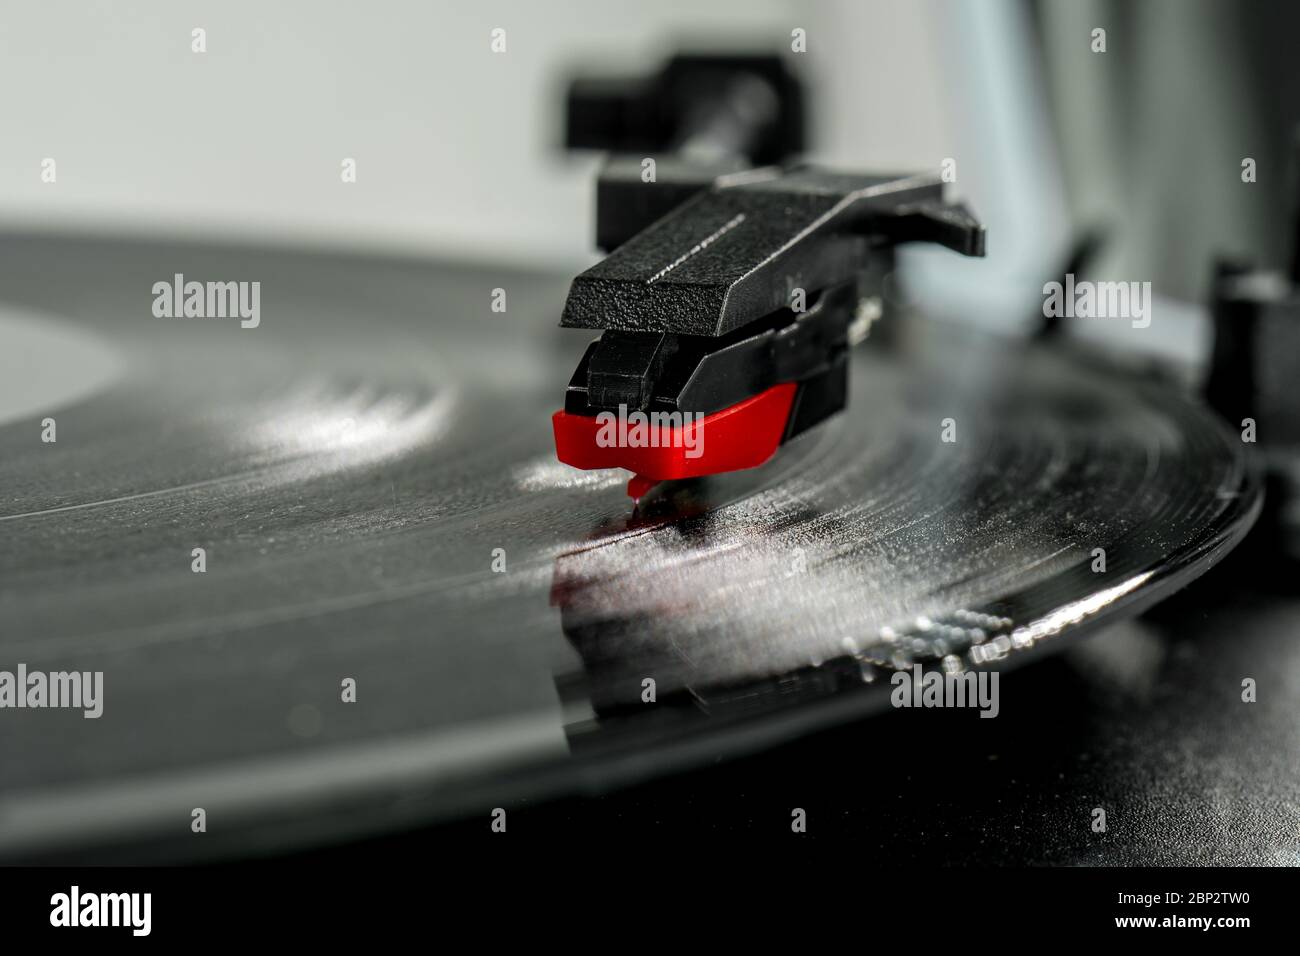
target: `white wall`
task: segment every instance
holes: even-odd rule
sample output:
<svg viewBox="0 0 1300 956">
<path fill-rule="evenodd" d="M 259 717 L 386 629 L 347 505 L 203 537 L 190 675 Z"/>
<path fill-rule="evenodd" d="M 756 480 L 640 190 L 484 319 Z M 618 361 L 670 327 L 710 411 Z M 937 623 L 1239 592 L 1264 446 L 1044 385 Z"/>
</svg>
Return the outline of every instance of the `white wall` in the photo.
<svg viewBox="0 0 1300 956">
<path fill-rule="evenodd" d="M 845 166 L 930 167 L 954 151 L 952 98 L 960 83 L 945 66 L 942 32 L 951 27 L 951 12 L 942 0 L 799 3 L 791 0 L 565 0 L 561 2 L 332 2 L 227 0 L 100 3 L 4 0 L 0 10 L 0 220 L 9 225 L 177 232 L 283 241 L 573 258 L 589 251 L 592 161 L 565 157 L 557 149 L 563 76 L 575 64 L 649 67 L 675 44 L 755 43 L 780 48 L 796 25 L 808 30 L 807 72 L 817 94 L 817 125 L 824 156 Z M 359 182 L 345 187 L 339 175 L 342 157 L 356 157 Z M 508 53 L 490 53 L 489 30 L 507 28 Z M 207 29 L 207 54 L 191 53 L 191 28 Z M 41 160 L 56 159 L 57 183 L 40 182 Z"/>
</svg>

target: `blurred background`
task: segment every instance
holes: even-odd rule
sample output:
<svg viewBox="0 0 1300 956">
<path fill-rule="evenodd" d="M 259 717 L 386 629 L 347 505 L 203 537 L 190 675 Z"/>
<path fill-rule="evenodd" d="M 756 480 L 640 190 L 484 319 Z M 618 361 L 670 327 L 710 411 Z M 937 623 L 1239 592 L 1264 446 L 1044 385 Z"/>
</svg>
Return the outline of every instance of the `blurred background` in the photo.
<svg viewBox="0 0 1300 956">
<path fill-rule="evenodd" d="M 808 52 L 790 57 L 812 93 L 812 159 L 863 169 L 930 169 L 955 158 L 957 187 L 989 225 L 991 256 L 986 262 L 954 262 L 944 252 L 911 258 L 912 286 L 936 310 L 1015 327 L 1036 309 L 1044 279 L 1059 271 L 1081 233 L 1100 237 L 1093 266 L 1100 276 L 1153 281 L 1159 293 L 1184 301 L 1203 295 L 1211 253 L 1225 249 L 1279 264 L 1287 249 L 1288 136 L 1297 111 L 1292 42 L 1300 16 L 1295 5 L 1267 0 L 913 0 L 713 0 L 427 3 L 405 0 L 338 5 L 288 0 L 270 6 L 248 0 L 98 3 L 51 0 L 37 4 L 8 3 L 0 16 L 0 77 L 5 147 L 0 152 L 0 210 L 7 227 L 154 235 L 471 256 L 575 269 L 591 259 L 594 157 L 561 152 L 563 88 L 575 70 L 649 71 L 678 48 L 789 50 L 792 29 L 806 30 Z M 1257 160 L 1257 183 L 1240 181 L 1245 156 Z M 343 159 L 356 160 L 356 183 L 340 182 Z M 489 49 L 494 28 L 506 30 L 506 52 Z M 57 182 L 42 182 L 42 161 L 56 160 Z M 206 53 L 192 52 L 196 27 L 205 30 Z M 1093 52 L 1097 28 L 1105 30 L 1106 52 Z"/>
</svg>

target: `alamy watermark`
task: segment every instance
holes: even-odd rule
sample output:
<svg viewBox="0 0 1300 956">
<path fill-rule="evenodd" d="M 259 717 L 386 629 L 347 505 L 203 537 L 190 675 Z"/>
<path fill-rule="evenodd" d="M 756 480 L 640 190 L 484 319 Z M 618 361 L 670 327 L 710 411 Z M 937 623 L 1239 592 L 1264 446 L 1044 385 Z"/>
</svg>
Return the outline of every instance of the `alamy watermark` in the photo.
<svg viewBox="0 0 1300 956">
<path fill-rule="evenodd" d="M 186 281 L 183 273 L 176 273 L 171 281 L 160 281 L 153 284 L 153 316 L 160 318 L 240 318 L 242 328 L 257 328 L 260 323 L 260 281 Z"/>
<path fill-rule="evenodd" d="M 58 928 L 111 927 L 131 928 L 133 936 L 148 936 L 151 931 L 151 892 L 100 893 L 84 892 L 75 883 L 67 893 L 57 893 L 51 896 L 50 926 Z"/>
<path fill-rule="evenodd" d="M 1074 273 L 1065 275 L 1065 282 L 1049 281 L 1043 287 L 1043 316 L 1058 318 L 1130 318 L 1133 328 L 1145 328 L 1150 325 L 1152 298 L 1150 281 L 1095 282 L 1087 280 L 1076 281 Z"/>
<path fill-rule="evenodd" d="M 890 699 L 894 708 L 979 708 L 981 718 L 994 718 L 1000 712 L 998 671 L 949 671 L 941 673 L 937 670 L 925 672 L 920 664 L 915 664 L 910 671 L 898 670 L 889 678 L 893 688 Z"/>
<path fill-rule="evenodd" d="M 97 720 L 103 713 L 103 672 L 55 671 L 28 670 L 26 663 L 19 663 L 14 671 L 0 670 L 0 709 L 10 708 L 21 709 L 59 708 L 82 709 L 84 718 Z"/>
<path fill-rule="evenodd" d="M 694 460 L 704 454 L 704 412 L 658 412 L 628 411 L 627 405 L 620 403 L 617 414 L 611 411 L 601 411 L 596 417 L 598 428 L 596 439 L 597 447 L 610 448 L 679 447 L 685 449 L 685 457 Z"/>
</svg>

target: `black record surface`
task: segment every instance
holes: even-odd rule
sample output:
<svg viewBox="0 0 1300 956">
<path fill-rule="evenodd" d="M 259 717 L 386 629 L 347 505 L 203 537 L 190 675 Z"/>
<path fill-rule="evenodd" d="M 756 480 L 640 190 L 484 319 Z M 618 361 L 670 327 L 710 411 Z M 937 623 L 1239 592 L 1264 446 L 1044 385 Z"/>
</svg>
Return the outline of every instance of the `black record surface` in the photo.
<svg viewBox="0 0 1300 956">
<path fill-rule="evenodd" d="M 792 443 L 762 469 L 661 488 L 633 515 L 620 472 L 577 472 L 554 461 L 549 420 L 587 336 L 554 328 L 567 284 L 562 277 L 487 267 L 223 248 L 13 236 L 0 241 L 0 330 L 10 374 L 27 376 L 26 397 L 51 388 L 48 408 L 0 409 L 0 667 L 104 672 L 104 716 L 31 709 L 0 712 L 0 856 L 24 859 L 105 850 L 178 857 L 311 843 L 491 809 L 528 796 L 610 784 L 757 747 L 887 703 L 889 672 L 912 663 L 1004 669 L 1120 613 L 1131 613 L 1199 574 L 1246 532 L 1260 500 L 1239 439 L 1166 382 L 1123 374 L 1081 358 L 918 323 L 896 351 L 858 350 L 848 413 Z M 261 321 L 155 318 L 151 287 L 180 273 L 187 279 L 261 282 Z M 191 812 L 201 806 L 213 822 L 200 846 L 190 836 Z M 45 417 L 57 419 L 57 443 L 40 441 Z M 506 290 L 507 312 L 492 312 L 493 289 Z M 205 549 L 206 571 L 193 571 L 193 548 Z M 657 702 L 642 702 L 646 678 L 654 679 Z M 350 677 L 357 701 L 340 700 Z"/>
</svg>

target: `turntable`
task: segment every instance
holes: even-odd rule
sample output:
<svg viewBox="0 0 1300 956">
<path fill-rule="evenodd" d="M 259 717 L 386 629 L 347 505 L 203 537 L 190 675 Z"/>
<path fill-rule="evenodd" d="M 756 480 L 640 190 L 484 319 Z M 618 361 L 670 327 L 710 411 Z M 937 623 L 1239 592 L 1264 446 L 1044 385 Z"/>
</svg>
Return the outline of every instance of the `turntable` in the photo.
<svg viewBox="0 0 1300 956">
<path fill-rule="evenodd" d="M 886 293 L 896 243 L 929 240 L 978 256 L 986 238 L 972 210 L 943 198 L 940 176 L 838 174 L 793 164 L 803 131 L 798 85 L 772 58 L 682 57 L 633 90 L 579 81 L 569 101 L 569 145 L 659 154 L 654 179 L 616 154 L 599 178 L 597 241 L 610 256 L 577 277 L 462 262 L 407 260 L 218 245 L 7 234 L 0 242 L 6 373 L 26 383 L 0 423 L 0 663 L 32 673 L 102 675 L 101 711 L 14 706 L 0 732 L 0 854 L 10 861 L 195 860 L 294 850 L 492 816 L 601 793 L 727 758 L 742 758 L 814 733 L 833 763 L 929 748 L 977 777 L 991 756 L 1066 770 L 1048 732 L 1029 744 L 1025 727 L 1053 721 L 1059 738 L 1115 732 L 1119 707 L 1082 731 L 1075 704 L 1104 684 L 1138 696 L 1166 653 L 1193 701 L 1152 703 L 1115 742 L 1116 785 L 1083 775 L 1075 805 L 1045 813 L 1039 860 L 1195 859 L 1196 832 L 1164 856 L 1141 839 L 1095 843 L 1060 826 L 1089 801 L 1147 799 L 1136 742 L 1165 734 L 1211 762 L 1165 769 L 1189 799 L 1254 767 L 1277 811 L 1265 821 L 1225 810 L 1221 826 L 1249 837 L 1208 849 L 1212 859 L 1280 861 L 1296 818 L 1294 742 L 1274 723 L 1300 670 L 1296 651 L 1277 635 L 1290 605 L 1167 605 L 1178 628 L 1208 614 L 1222 625 L 1197 671 L 1136 616 L 1200 577 L 1241 543 L 1262 511 L 1261 464 L 1239 430 L 1175 378 L 1051 336 L 1015 341 L 914 315 Z M 939 724 L 886 715 L 899 674 L 997 676 L 999 719 Z M 596 446 L 596 414 L 624 409 L 702 422 L 705 450 Z M 259 309 L 202 310 L 151 309 L 158 281 L 207 283 L 257 278 Z M 1254 743 L 1219 745 L 1242 676 L 1279 680 L 1261 699 Z M 996 841 L 1021 824 L 979 802 L 1001 791 L 971 789 Z M 867 812 L 881 839 L 899 845 L 916 821 L 901 809 L 890 824 Z M 508 289 L 509 312 L 492 313 L 485 290 Z M 775 394 L 780 407 L 764 419 L 753 403 Z M 1207 725 L 1177 728 L 1190 707 Z"/>
</svg>

